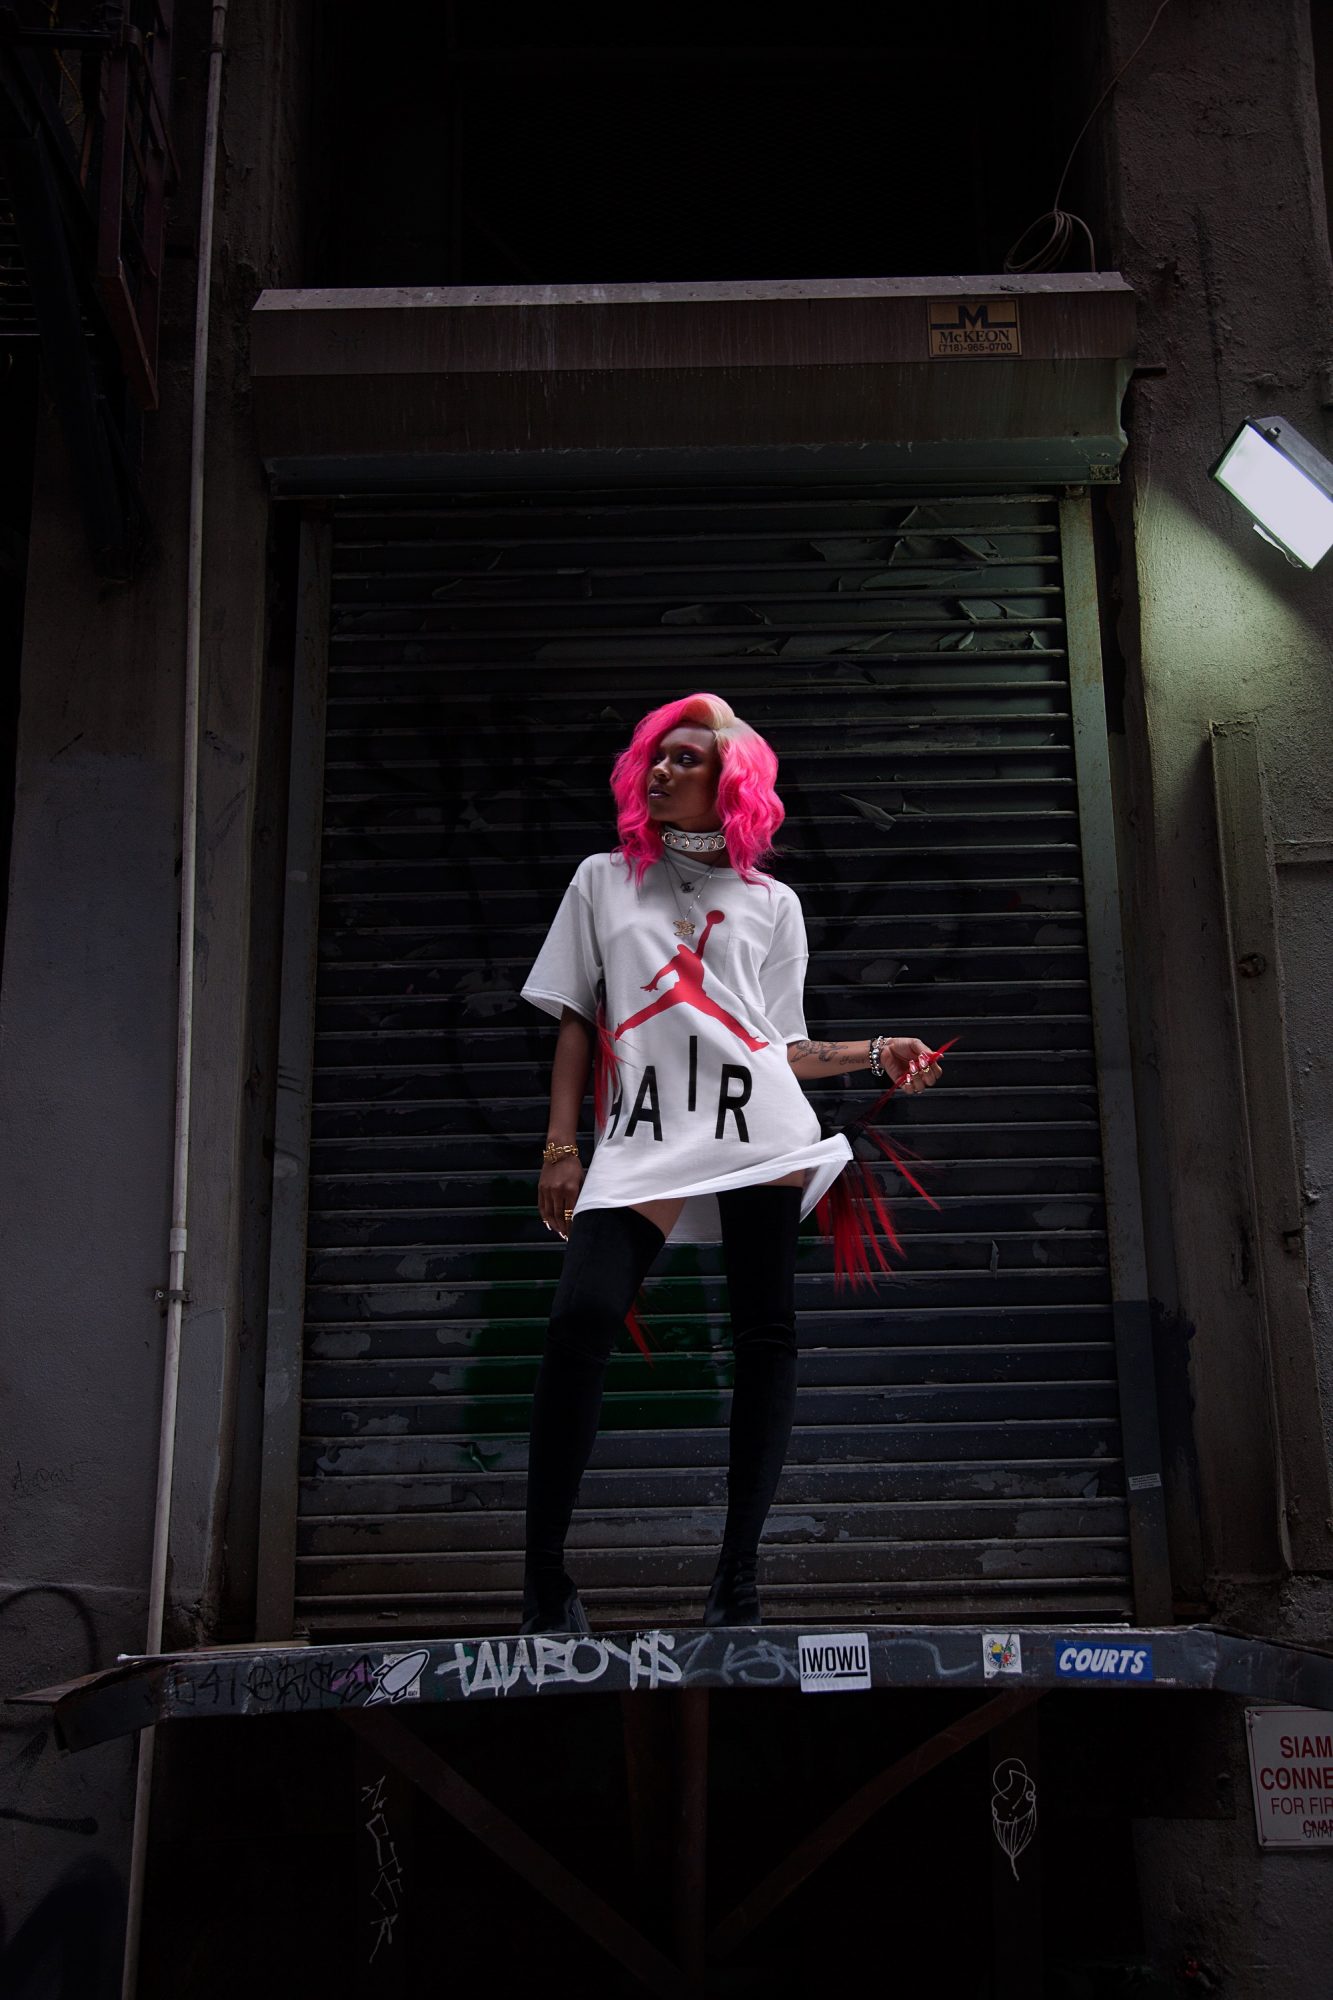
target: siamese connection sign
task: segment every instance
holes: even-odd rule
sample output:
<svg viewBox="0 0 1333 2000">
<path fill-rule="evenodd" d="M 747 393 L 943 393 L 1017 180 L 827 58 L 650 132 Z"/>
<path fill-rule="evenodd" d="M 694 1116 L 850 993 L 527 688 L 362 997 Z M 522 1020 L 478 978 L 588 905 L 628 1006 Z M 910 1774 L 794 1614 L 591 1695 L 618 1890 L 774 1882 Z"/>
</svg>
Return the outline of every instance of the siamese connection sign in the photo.
<svg viewBox="0 0 1333 2000">
<path fill-rule="evenodd" d="M 1333 1711 L 1276 1706 L 1246 1709 L 1249 1756 L 1258 1840 L 1263 1847 L 1333 1847 Z"/>
</svg>

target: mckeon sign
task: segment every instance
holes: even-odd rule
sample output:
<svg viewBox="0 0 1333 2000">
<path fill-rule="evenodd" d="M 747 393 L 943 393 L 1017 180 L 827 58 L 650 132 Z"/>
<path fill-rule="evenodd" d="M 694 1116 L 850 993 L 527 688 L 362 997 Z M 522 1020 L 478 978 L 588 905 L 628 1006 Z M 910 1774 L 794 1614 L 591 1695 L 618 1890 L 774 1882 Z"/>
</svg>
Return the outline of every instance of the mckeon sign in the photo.
<svg viewBox="0 0 1333 2000">
<path fill-rule="evenodd" d="M 1246 1709 L 1251 1775 L 1259 1843 L 1266 1846 L 1303 1847 L 1333 1847 L 1333 1712 L 1305 1708 L 1269 1707 Z"/>
</svg>

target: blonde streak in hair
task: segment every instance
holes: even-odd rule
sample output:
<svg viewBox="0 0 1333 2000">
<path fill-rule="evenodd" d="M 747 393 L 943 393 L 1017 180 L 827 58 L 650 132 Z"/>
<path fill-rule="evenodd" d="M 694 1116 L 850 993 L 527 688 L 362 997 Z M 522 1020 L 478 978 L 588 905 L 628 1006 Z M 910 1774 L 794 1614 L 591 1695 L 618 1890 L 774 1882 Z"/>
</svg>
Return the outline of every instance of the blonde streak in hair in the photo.
<svg viewBox="0 0 1333 2000">
<path fill-rule="evenodd" d="M 744 741 L 757 737 L 758 733 L 749 723 L 729 709 L 727 722 L 715 732 L 730 742 Z"/>
<path fill-rule="evenodd" d="M 722 740 L 731 745 L 735 745 L 756 739 L 759 733 L 741 718 L 736 718 L 724 731 L 716 732 Z"/>
<path fill-rule="evenodd" d="M 731 712 L 721 699 L 702 692 L 687 698 L 684 715 L 680 718 L 682 722 L 691 722 L 717 731 L 719 714 L 729 717 Z"/>
</svg>

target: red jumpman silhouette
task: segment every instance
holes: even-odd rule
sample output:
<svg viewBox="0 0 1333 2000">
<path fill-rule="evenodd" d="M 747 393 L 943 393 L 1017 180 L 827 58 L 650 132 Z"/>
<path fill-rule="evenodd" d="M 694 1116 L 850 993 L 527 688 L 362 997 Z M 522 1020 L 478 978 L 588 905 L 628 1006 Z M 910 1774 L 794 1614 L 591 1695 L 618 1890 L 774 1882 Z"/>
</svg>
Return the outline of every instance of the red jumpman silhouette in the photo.
<svg viewBox="0 0 1333 2000">
<path fill-rule="evenodd" d="M 677 1004 L 686 1004 L 720 1021 L 753 1052 L 768 1046 L 766 1041 L 756 1039 L 712 998 L 703 991 L 703 951 L 712 928 L 726 919 L 723 911 L 708 911 L 706 925 L 696 949 L 683 942 L 677 948 L 674 954 L 642 990 L 653 992 L 666 974 L 674 969 L 678 975 L 676 987 L 668 990 L 657 1000 L 617 1026 L 615 1038 L 653 1016 Z"/>
</svg>

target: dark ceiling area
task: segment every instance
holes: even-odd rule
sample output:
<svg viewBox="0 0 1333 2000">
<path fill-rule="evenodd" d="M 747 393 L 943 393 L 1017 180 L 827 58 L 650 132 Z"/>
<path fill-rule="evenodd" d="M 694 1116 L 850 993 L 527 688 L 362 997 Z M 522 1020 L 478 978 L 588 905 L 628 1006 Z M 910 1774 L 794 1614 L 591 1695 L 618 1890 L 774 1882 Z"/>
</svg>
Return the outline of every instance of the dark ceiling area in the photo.
<svg viewBox="0 0 1333 2000">
<path fill-rule="evenodd" d="M 996 271 L 1018 233 L 1050 206 L 1062 164 L 1095 91 L 1096 49 L 1084 45 L 1085 10 L 1040 3 L 1015 11 L 986 7 L 842 9 L 824 16 L 837 40 L 819 41 L 813 16 L 793 25 L 754 9 L 755 37 L 728 11 L 693 6 L 623 8 L 581 7 L 559 17 L 532 4 L 406 4 L 381 17 L 345 5 L 320 9 L 319 155 L 324 171 L 312 199 L 307 285 L 672 281 Z"/>
</svg>

